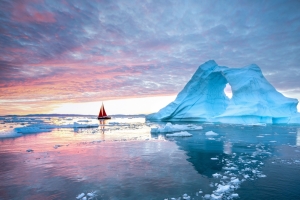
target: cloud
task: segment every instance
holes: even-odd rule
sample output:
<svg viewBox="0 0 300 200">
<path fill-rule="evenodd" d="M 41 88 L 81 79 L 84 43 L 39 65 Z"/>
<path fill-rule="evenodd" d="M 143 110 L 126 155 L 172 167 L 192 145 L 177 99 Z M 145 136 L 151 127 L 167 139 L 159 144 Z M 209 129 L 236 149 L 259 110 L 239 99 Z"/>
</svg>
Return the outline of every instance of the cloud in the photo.
<svg viewBox="0 0 300 200">
<path fill-rule="evenodd" d="M 300 61 L 300 22 L 299 1 L 272 1 L 268 2 L 240 1 L 231 3 L 219 1 L 185 1 L 181 2 L 167 1 L 160 2 L 150 1 L 50 1 L 35 0 L 37 1 L 0 1 L 0 8 L 0 85 L 1 99 L 38 99 L 44 101 L 66 101 L 79 102 L 91 100 L 164 95 L 172 95 L 178 93 L 196 70 L 199 65 L 208 60 L 213 59 L 219 64 L 231 67 L 241 67 L 254 63 L 258 64 L 269 81 L 280 91 L 296 91 L 300 82 L 298 70 Z"/>
</svg>

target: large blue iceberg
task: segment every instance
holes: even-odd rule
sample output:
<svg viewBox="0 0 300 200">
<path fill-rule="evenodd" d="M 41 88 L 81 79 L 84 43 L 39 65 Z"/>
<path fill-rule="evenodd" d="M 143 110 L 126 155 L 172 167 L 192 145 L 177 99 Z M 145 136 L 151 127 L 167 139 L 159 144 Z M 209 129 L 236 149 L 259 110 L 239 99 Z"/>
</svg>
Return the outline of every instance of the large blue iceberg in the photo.
<svg viewBox="0 0 300 200">
<path fill-rule="evenodd" d="M 241 68 L 231 68 L 223 66 L 219 66 L 215 61 L 211 60 L 201 65 L 184 88 L 178 95 L 176 99 L 158 112 L 146 116 L 146 119 L 152 121 L 189 121 L 212 122 L 239 124 L 254 124 L 258 123 L 271 124 L 296 124 L 300 123 L 300 115 L 297 111 L 298 100 L 286 97 L 277 91 L 264 77 L 260 68 L 254 64 Z M 230 100 L 225 94 L 224 89 L 228 82 L 231 87 L 233 95 Z"/>
</svg>

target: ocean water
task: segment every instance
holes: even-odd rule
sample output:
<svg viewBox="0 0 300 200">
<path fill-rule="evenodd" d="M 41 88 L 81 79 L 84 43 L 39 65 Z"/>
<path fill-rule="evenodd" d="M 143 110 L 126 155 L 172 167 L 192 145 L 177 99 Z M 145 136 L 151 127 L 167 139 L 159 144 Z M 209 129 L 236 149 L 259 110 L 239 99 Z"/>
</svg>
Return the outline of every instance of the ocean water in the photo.
<svg viewBox="0 0 300 200">
<path fill-rule="evenodd" d="M 188 137 L 168 137 L 166 133 L 151 133 L 151 128 L 162 127 L 167 123 L 145 122 L 145 118 L 138 116 L 115 116 L 112 120 L 98 121 L 92 116 L 33 116 L 29 117 L 0 117 L 0 199 L 77 199 L 90 199 L 218 199 L 300 199 L 300 128 L 295 126 L 245 125 L 212 124 L 206 123 L 180 123 L 186 125 L 203 126 L 201 130 L 186 130 L 192 135 Z"/>
</svg>

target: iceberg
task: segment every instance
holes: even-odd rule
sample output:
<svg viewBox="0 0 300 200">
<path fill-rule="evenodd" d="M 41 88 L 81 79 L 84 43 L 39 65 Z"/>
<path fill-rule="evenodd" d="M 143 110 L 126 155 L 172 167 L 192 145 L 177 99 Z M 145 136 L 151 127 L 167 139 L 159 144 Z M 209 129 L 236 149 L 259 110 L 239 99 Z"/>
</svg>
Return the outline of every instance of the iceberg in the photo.
<svg viewBox="0 0 300 200">
<path fill-rule="evenodd" d="M 260 68 L 254 64 L 241 68 L 231 68 L 224 66 L 219 66 L 215 61 L 211 60 L 199 66 L 199 67 L 191 79 L 177 96 L 175 100 L 157 112 L 146 116 L 146 119 L 150 121 L 193 121 L 219 123 L 244 124 L 278 124 L 291 123 L 300 124 L 300 115 L 297 111 L 298 100 L 286 97 L 276 90 L 264 77 Z M 230 100 L 225 94 L 224 89 L 227 83 L 231 86 L 233 95 Z"/>
</svg>

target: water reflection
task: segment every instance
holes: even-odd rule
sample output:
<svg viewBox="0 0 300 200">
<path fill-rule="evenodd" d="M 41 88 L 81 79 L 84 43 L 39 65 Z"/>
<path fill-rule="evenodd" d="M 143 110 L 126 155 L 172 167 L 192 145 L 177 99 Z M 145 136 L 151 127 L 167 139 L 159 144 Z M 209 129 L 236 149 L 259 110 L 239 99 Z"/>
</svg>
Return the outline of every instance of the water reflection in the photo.
<svg viewBox="0 0 300 200">
<path fill-rule="evenodd" d="M 105 132 L 105 125 L 107 124 L 107 120 L 100 119 L 98 120 L 100 125 L 99 128 L 101 133 L 104 134 Z"/>
<path fill-rule="evenodd" d="M 238 126 L 220 125 L 216 126 L 212 125 L 203 125 L 204 130 L 194 131 L 187 131 L 192 134 L 192 137 L 187 137 L 183 138 L 177 137 L 169 138 L 165 136 L 167 134 L 151 134 L 152 138 L 161 138 L 163 137 L 168 140 L 175 141 L 182 151 L 183 149 L 189 158 L 187 160 L 192 163 L 195 169 L 200 174 L 210 177 L 215 173 L 222 171 L 227 163 L 225 159 L 230 159 L 237 155 L 250 156 L 249 160 L 253 155 L 253 160 L 257 159 L 261 160 L 275 153 L 276 147 L 277 146 L 284 144 L 294 145 L 299 144 L 299 129 L 277 126 L 256 127 L 250 126 Z M 211 130 L 219 134 L 213 137 L 206 136 L 205 133 Z M 298 130 L 297 135 L 292 133 L 297 130 Z"/>
<path fill-rule="evenodd" d="M 297 136 L 296 145 L 299 146 L 300 146 L 300 128 L 297 128 Z"/>
<path fill-rule="evenodd" d="M 174 197 L 180 198 L 185 192 L 194 199 L 201 199 L 206 194 L 227 197 L 237 192 L 242 183 L 260 178 L 268 178 L 268 171 L 264 171 L 268 162 L 273 162 L 282 169 L 282 163 L 297 164 L 297 159 L 291 156 L 297 155 L 300 133 L 299 128 L 295 127 L 274 126 L 258 127 L 203 124 L 203 130 L 187 131 L 193 135 L 189 137 L 168 137 L 164 134 L 150 134 L 150 128 L 159 124 L 146 124 L 143 118 L 116 118 L 109 121 L 99 120 L 99 127 L 95 128 L 65 129 L 54 129 L 50 132 L 34 134 L 25 134 L 21 137 L 13 139 L 1 139 L 0 144 L 0 199 L 74 199 L 81 192 L 97 191 L 98 199 L 162 199 Z M 280 181 L 282 188 L 289 181 L 291 174 Z M 252 192 L 260 191 L 260 187 L 250 186 Z M 213 136 L 204 134 L 210 130 L 218 134 Z M 75 120 L 71 119 L 61 119 L 60 123 Z M 283 151 L 289 156 L 286 160 L 282 155 Z M 32 153 L 25 152 L 29 148 L 34 149 Z M 219 191 L 227 189 L 229 190 L 224 194 Z M 293 170 L 300 173 L 298 168 Z"/>
</svg>

